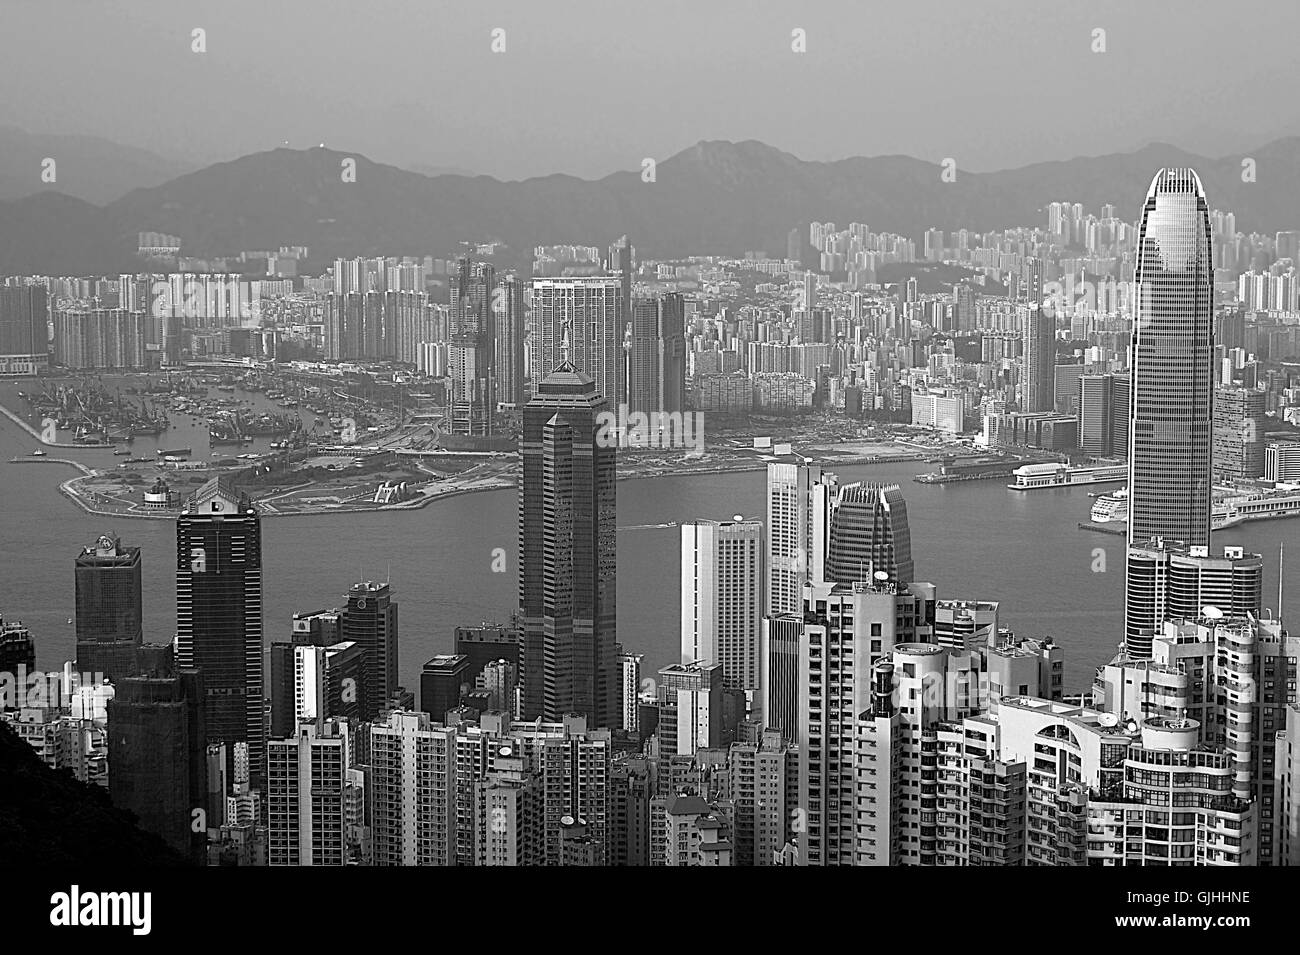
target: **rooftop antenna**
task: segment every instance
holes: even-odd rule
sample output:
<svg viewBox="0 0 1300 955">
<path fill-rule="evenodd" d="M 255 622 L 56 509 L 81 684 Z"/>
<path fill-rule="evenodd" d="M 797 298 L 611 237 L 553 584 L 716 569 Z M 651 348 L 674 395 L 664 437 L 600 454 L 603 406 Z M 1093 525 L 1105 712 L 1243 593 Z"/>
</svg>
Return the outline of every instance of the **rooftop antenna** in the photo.
<svg viewBox="0 0 1300 955">
<path fill-rule="evenodd" d="M 1284 570 L 1284 541 L 1279 541 L 1279 568 L 1278 591 L 1278 610 L 1277 615 L 1279 620 L 1284 620 L 1283 607 L 1283 584 L 1285 575 Z"/>
</svg>

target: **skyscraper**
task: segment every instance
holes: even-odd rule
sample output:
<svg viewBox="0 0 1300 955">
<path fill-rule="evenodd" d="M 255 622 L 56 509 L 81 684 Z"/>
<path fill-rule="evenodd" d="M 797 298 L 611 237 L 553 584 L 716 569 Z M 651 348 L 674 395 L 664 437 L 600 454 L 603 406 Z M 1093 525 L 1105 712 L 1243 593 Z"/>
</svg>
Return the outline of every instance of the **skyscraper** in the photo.
<svg viewBox="0 0 1300 955">
<path fill-rule="evenodd" d="M 1213 469 L 1218 480 L 1227 481 L 1257 478 L 1264 474 L 1264 441 L 1266 394 L 1261 390 L 1223 386 L 1215 391 L 1213 415 Z"/>
<path fill-rule="evenodd" d="M 1154 540 L 1130 545 L 1127 551 L 1126 574 L 1125 639 L 1124 648 L 1128 656 L 1138 659 L 1151 659 L 1153 639 L 1161 633 L 1164 622 L 1172 618 L 1197 619 L 1205 607 L 1212 606 L 1225 615 L 1243 617 L 1248 614 L 1261 615 L 1263 558 L 1257 554 L 1248 554 L 1240 547 L 1224 547 L 1222 557 L 1211 557 L 1208 547 Z"/>
<path fill-rule="evenodd" d="M 101 674 L 111 680 L 136 673 L 137 649 L 142 644 L 142 583 L 140 548 L 122 547 L 119 539 L 102 535 L 93 545 L 87 546 L 75 560 L 77 667 L 79 673 Z"/>
<path fill-rule="evenodd" d="M 768 577 L 765 614 L 797 613 L 802 610 L 803 584 L 812 578 L 824 579 L 825 557 L 828 545 L 830 513 L 838 485 L 834 475 L 815 465 L 768 464 L 767 499 L 767 550 L 766 561 Z"/>
<path fill-rule="evenodd" d="M 355 583 L 347 595 L 347 604 L 341 619 L 341 640 L 355 642 L 361 649 L 365 681 L 364 704 L 364 719 L 372 720 L 388 705 L 398 687 L 398 604 L 393 598 L 389 582 L 367 582 Z"/>
<path fill-rule="evenodd" d="M 620 276 L 589 276 L 585 277 L 542 278 L 533 280 L 534 334 L 531 357 L 531 377 L 534 389 L 565 361 L 594 380 L 597 394 L 606 399 L 612 409 L 618 402 L 618 369 L 621 363 L 623 330 L 626 319 L 623 283 Z"/>
<path fill-rule="evenodd" d="M 1055 309 L 1038 304 L 1031 304 L 1025 320 L 1024 347 L 1024 373 L 1022 381 L 1022 410 L 1032 412 L 1049 412 L 1055 409 Z"/>
<path fill-rule="evenodd" d="M 451 337 L 449 353 L 452 379 L 452 431 L 457 434 L 480 436 L 491 435 L 495 408 L 495 363 L 497 344 L 494 303 L 495 271 L 490 263 L 473 261 L 466 255 L 460 259 L 452 282 L 453 306 Z"/>
<path fill-rule="evenodd" d="M 684 302 L 680 293 L 671 293 L 656 297 L 640 297 L 633 300 L 631 321 L 632 331 L 627 400 L 630 412 L 677 412 L 685 410 L 685 365 Z"/>
<path fill-rule="evenodd" d="M 592 378 L 565 361 L 546 377 L 525 408 L 521 447 L 522 469 L 519 494 L 520 612 L 522 627 L 523 719 L 558 720 L 572 712 L 587 714 L 593 726 L 616 726 L 620 707 L 616 648 L 615 545 L 616 512 L 615 449 L 597 443 L 598 415 L 608 407 Z"/>
<path fill-rule="evenodd" d="M 1209 545 L 1211 521 L 1212 321 L 1213 309 L 1212 265 L 1208 208 L 1200 180 L 1190 168 L 1162 169 L 1151 182 L 1139 225 L 1136 271 L 1129 485 L 1129 544 L 1159 537 L 1202 546 Z"/>
<path fill-rule="evenodd" d="M 177 521 L 177 608 L 176 667 L 202 670 L 207 742 L 226 742 L 229 758 L 233 758 L 234 742 L 246 742 L 254 780 L 261 779 L 266 754 L 263 706 L 263 594 L 260 517 L 247 496 L 235 490 L 226 476 L 210 479 L 186 503 Z"/>
<path fill-rule="evenodd" d="M 192 827 L 194 809 L 202 807 L 206 797 L 204 699 L 202 675 L 191 669 L 176 673 L 126 676 L 116 681 L 114 697 L 107 703 L 110 795 L 115 806 L 135 813 L 141 827 L 162 837 L 177 851 L 192 857 L 201 844 Z"/>
<path fill-rule="evenodd" d="M 524 381 L 525 377 L 524 354 L 525 319 L 530 293 L 530 282 L 511 273 L 505 277 L 500 286 L 500 293 L 494 297 L 493 306 L 500 302 L 500 310 L 496 317 L 496 399 L 499 403 L 519 407 L 524 403 Z"/>
<path fill-rule="evenodd" d="M 876 573 L 884 572 L 890 579 L 904 586 L 914 579 L 914 569 L 906 507 L 900 486 L 858 483 L 840 487 L 830 518 L 825 580 L 844 584 L 874 579 Z"/>
<path fill-rule="evenodd" d="M 763 525 L 757 521 L 696 521 L 681 525 L 681 663 L 722 664 L 725 685 L 734 689 L 754 691 L 759 688 L 761 633 L 763 606 Z"/>
<path fill-rule="evenodd" d="M 35 375 L 44 371 L 49 366 L 49 317 L 47 291 L 43 285 L 0 285 L 0 375 Z"/>
</svg>

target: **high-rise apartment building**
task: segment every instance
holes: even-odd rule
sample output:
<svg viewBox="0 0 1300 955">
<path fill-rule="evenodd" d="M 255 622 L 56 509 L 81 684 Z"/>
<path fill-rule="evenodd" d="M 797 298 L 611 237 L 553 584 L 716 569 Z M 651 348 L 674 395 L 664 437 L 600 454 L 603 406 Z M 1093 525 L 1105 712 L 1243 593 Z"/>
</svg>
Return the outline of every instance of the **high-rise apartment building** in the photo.
<svg viewBox="0 0 1300 955">
<path fill-rule="evenodd" d="M 804 584 L 812 579 L 825 579 L 825 558 L 828 546 L 830 514 L 838 486 L 834 475 L 815 465 L 768 464 L 767 491 L 767 593 L 765 603 L 765 614 L 795 613 L 802 610 Z"/>
<path fill-rule="evenodd" d="M 449 727 L 425 713 L 393 711 L 385 723 L 373 723 L 369 729 L 370 785 L 369 790 L 372 836 L 372 859 L 375 866 L 398 866 L 421 865 L 448 866 L 456 864 L 456 801 L 458 788 L 455 727 Z"/>
<path fill-rule="evenodd" d="M 681 525 L 681 663 L 721 664 L 727 687 L 755 692 L 759 687 L 764 545 L 762 523 L 757 521 L 695 521 Z"/>
<path fill-rule="evenodd" d="M 525 323 L 532 289 L 528 280 L 509 273 L 501 282 L 498 293 L 494 294 L 493 307 L 501 306 L 495 319 L 496 345 L 495 369 L 496 373 L 496 400 L 498 404 L 520 409 L 525 401 Z"/>
<path fill-rule="evenodd" d="M 627 401 L 630 412 L 650 413 L 655 412 L 673 413 L 685 410 L 686 366 L 685 307 L 683 297 L 678 293 L 668 293 L 657 297 L 639 297 L 633 299 L 631 310 L 631 334 Z"/>
<path fill-rule="evenodd" d="M 14 375 L 33 376 L 42 373 L 49 366 L 49 312 L 47 289 L 42 285 L 14 284 L 0 284 L 0 376 Z"/>
<path fill-rule="evenodd" d="M 268 864 L 272 866 L 344 866 L 347 862 L 347 804 L 352 764 L 351 735 L 346 721 L 328 720 L 319 724 L 302 724 L 291 738 L 269 740 L 267 744 L 267 830 Z"/>
<path fill-rule="evenodd" d="M 623 328 L 627 319 L 622 278 L 616 276 L 540 278 L 533 279 L 533 335 L 530 376 L 536 394 L 539 384 L 566 362 L 594 380 L 596 393 L 614 408 L 619 400 L 618 378 L 622 357 Z"/>
</svg>

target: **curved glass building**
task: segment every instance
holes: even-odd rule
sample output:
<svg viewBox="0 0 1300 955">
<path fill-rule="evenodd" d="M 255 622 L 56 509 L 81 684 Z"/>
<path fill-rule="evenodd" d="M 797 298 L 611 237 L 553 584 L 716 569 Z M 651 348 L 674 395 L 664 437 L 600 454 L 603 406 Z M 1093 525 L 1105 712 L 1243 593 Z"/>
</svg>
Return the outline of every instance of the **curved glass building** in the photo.
<svg viewBox="0 0 1300 955">
<path fill-rule="evenodd" d="M 1211 526 L 1212 336 L 1213 307 L 1210 226 L 1206 199 L 1199 177 L 1189 168 L 1165 168 L 1153 178 L 1142 212 L 1136 263 L 1129 480 L 1129 544 L 1157 537 L 1181 541 L 1190 546 L 1208 546 Z"/>
</svg>

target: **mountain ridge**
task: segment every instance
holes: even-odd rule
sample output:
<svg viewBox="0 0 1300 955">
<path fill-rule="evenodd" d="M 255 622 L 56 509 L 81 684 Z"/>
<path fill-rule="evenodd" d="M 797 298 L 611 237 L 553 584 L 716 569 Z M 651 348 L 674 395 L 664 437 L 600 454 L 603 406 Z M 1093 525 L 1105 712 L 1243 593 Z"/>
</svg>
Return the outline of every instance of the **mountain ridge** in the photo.
<svg viewBox="0 0 1300 955">
<path fill-rule="evenodd" d="M 521 258 L 539 244 L 600 245 L 627 233 L 644 255 L 738 254 L 754 248 L 783 256 L 787 231 L 812 221 L 866 222 L 873 231 L 897 232 L 918 239 L 925 228 L 988 230 L 1043 223 L 1049 201 L 1081 202 L 1093 212 L 1104 202 L 1115 203 L 1122 219 L 1135 219 L 1152 176 L 1163 165 L 1193 165 L 1201 175 L 1212 207 L 1233 211 L 1242 230 L 1270 232 L 1300 226 L 1300 196 L 1289 185 L 1300 180 L 1300 137 L 1291 135 L 1244 153 L 1213 159 L 1157 142 L 1131 152 L 1042 162 L 999 172 L 964 173 L 958 159 L 956 181 L 944 182 L 937 163 L 898 154 L 811 162 L 755 140 L 703 140 L 655 164 L 653 182 L 639 170 L 618 171 L 591 181 L 560 173 L 513 182 L 451 173 L 430 176 L 334 149 L 280 147 L 220 162 L 130 192 L 102 206 L 60 201 L 52 190 L 0 205 L 0 273 L 94 273 L 108 267 L 133 269 L 136 232 L 153 230 L 182 236 L 186 256 L 230 255 L 246 249 L 306 244 L 317 264 L 339 255 L 420 254 L 451 255 L 463 240 L 503 240 Z M 1258 181 L 1242 182 L 1242 158 L 1254 158 Z M 343 182 L 344 161 L 355 161 L 356 181 Z"/>
</svg>

